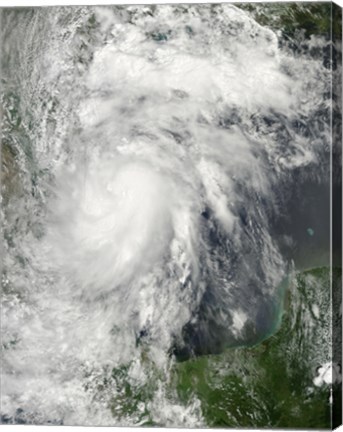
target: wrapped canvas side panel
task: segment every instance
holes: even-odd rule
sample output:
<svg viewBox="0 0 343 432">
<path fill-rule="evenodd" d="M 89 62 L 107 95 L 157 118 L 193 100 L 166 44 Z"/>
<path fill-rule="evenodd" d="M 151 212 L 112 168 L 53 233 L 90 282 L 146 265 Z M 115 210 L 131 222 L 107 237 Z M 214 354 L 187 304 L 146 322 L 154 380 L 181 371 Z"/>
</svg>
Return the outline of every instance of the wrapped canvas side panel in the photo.
<svg viewBox="0 0 343 432">
<path fill-rule="evenodd" d="M 332 268 L 333 266 L 332 277 L 333 339 L 333 397 L 332 420 L 332 427 L 335 428 L 342 424 L 342 385 L 341 378 L 342 356 L 342 256 L 342 9 L 338 6 L 332 3 L 332 39 L 333 43 L 332 54 L 333 79 L 332 98 L 332 143 L 333 147 L 332 158 Z M 336 369 L 339 377 L 335 377 Z"/>
</svg>

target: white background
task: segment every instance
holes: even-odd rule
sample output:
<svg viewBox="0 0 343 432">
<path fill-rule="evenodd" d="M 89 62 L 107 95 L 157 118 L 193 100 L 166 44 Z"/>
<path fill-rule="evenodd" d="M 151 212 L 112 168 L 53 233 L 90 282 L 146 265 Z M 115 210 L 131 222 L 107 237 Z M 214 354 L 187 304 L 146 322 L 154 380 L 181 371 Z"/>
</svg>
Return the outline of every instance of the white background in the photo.
<svg viewBox="0 0 343 432">
<path fill-rule="evenodd" d="M 43 1 L 25 0 L 0 0 L 0 7 L 9 6 L 42 6 L 65 5 L 93 5 L 97 4 L 101 5 L 110 4 L 142 4 L 181 3 L 214 3 L 225 2 L 218 0 L 174 0 L 170 1 L 162 0 L 157 1 L 151 0 L 102 0 L 98 1 L 94 0 L 47 0 Z M 125 428 L 103 427 L 99 428 L 89 427 L 45 426 L 32 426 L 24 425 L 20 426 L 16 425 L 8 426 L 1 425 L 1 432 L 12 432 L 16 431 L 21 432 L 103 432 L 115 431 L 122 432 L 136 432 L 140 431 L 149 432 L 185 432 L 189 430 L 185 429 L 150 428 L 143 428 L 139 429 L 135 428 Z M 257 429 L 234 429 L 239 432 L 261 432 Z M 335 3 L 343 7 L 343 0 L 335 0 Z M 256 0 L 240 0 L 239 3 L 246 2 L 256 2 Z M 195 429 L 200 432 L 206 432 L 208 429 Z M 336 431 L 343 432 L 343 427 L 342 426 Z M 214 430 L 220 432 L 225 431 L 222 429 L 216 429 Z M 287 0 L 279 0 L 279 2 L 287 2 Z M 288 432 L 294 432 L 296 431 L 288 430 Z M 304 0 L 307 1 L 314 1 L 312 0 Z M 229 2 L 234 4 L 234 1 Z"/>
</svg>

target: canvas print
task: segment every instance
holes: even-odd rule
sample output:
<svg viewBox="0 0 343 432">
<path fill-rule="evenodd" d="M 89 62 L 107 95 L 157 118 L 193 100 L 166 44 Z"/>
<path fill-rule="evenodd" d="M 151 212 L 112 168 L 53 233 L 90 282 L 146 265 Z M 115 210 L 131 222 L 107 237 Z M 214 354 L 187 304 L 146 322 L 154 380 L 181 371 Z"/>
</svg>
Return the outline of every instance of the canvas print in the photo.
<svg viewBox="0 0 343 432">
<path fill-rule="evenodd" d="M 341 192 L 341 90 L 341 9 L 331 2 L 105 5 L 49 7 L 9 7 L 1 9 L 1 361 L 1 424 L 49 425 L 331 429 L 341 424 Z"/>
</svg>

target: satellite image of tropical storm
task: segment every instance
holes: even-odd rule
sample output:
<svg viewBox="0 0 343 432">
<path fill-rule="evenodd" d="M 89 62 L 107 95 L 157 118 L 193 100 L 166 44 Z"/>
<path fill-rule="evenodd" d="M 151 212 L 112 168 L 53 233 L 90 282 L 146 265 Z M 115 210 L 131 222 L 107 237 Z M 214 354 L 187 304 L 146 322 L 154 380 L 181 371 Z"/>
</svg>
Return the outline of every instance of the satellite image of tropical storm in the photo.
<svg viewBox="0 0 343 432">
<path fill-rule="evenodd" d="M 341 301 L 341 273 L 342 43 L 341 8 L 330 2 L 251 3 L 14 7 L 1 8 L 1 353 L 1 424 L 112 426 L 145 426 L 201 428 L 281 428 L 328 429 L 341 425 Z"/>
</svg>

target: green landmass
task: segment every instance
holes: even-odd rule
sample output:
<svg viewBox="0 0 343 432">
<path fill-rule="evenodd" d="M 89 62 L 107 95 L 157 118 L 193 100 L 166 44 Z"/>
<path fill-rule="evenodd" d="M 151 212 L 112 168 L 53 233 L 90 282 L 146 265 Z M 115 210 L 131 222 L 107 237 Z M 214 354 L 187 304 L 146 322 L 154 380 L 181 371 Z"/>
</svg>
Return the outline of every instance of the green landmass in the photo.
<svg viewBox="0 0 343 432">
<path fill-rule="evenodd" d="M 112 382 L 118 394 L 111 399 L 111 408 L 114 416 L 120 420 L 134 416 L 139 424 L 149 426 L 164 426 L 153 421 L 148 404 L 153 400 L 156 391 L 162 383 L 171 402 L 188 406 L 195 400 L 199 400 L 205 425 L 209 427 L 258 427 L 291 428 L 331 428 L 330 386 L 326 385 L 319 387 L 315 386 L 313 381 L 317 374 L 317 368 L 330 361 L 331 319 L 330 276 L 329 267 L 312 269 L 295 275 L 286 295 L 286 304 L 280 328 L 273 336 L 256 346 L 247 348 L 229 349 L 219 355 L 204 356 L 173 364 L 168 379 L 146 358 L 146 368 L 148 375 L 144 385 L 128 378 L 129 365 L 114 369 L 112 373 Z M 337 279 L 341 277 L 341 269 L 335 269 L 332 276 Z"/>
<path fill-rule="evenodd" d="M 309 3 L 301 2 L 291 2 L 289 3 L 239 3 L 235 5 L 240 8 L 249 12 L 258 23 L 268 27 L 276 31 L 281 30 L 283 36 L 293 38 L 298 31 L 303 31 L 306 38 L 310 38 L 312 35 L 323 36 L 331 40 L 331 35 L 335 38 L 341 39 L 341 23 L 337 16 L 341 14 L 338 8 L 330 2 L 313 2 Z"/>
</svg>

